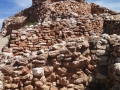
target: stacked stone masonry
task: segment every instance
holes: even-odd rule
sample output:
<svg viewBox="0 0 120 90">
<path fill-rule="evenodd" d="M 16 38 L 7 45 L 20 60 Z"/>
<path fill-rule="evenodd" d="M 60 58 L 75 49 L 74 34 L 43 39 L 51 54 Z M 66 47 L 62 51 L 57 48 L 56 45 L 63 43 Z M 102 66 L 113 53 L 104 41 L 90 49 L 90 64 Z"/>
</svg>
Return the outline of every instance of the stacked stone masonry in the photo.
<svg viewBox="0 0 120 90">
<path fill-rule="evenodd" d="M 0 64 L 0 88 L 4 90 L 64 90 L 120 90 L 120 49 L 120 41 L 119 30 L 119 15 L 114 15 L 117 13 L 115 12 L 95 4 L 89 4 L 80 0 L 80 2 L 76 1 L 50 1 L 50 3 L 44 3 L 44 1 L 37 0 L 33 0 L 33 5 L 29 8 L 24 10 L 16 15 L 5 20 L 3 24 L 2 33 L 10 36 L 8 47 L 3 47 L 2 52 L 0 55 L 1 59 Z"/>
<path fill-rule="evenodd" d="M 120 36 L 119 36 L 115 34 L 113 35 L 103 34 L 99 36 L 91 35 L 88 39 L 82 36 L 81 37 L 73 38 L 67 38 L 66 40 L 49 46 L 44 43 L 41 43 L 41 45 L 35 45 L 35 46 L 40 49 L 35 51 L 34 53 L 35 48 L 32 52 L 28 49 L 26 49 L 23 53 L 23 48 L 18 48 L 14 46 L 10 47 L 13 49 L 13 55 L 17 49 L 19 50 L 19 55 L 17 52 L 17 56 L 11 57 L 13 56 L 9 57 L 6 58 L 4 53 L 10 53 L 10 50 L 4 47 L 3 50 L 3 54 L 1 60 L 0 70 L 2 71 L 1 75 L 5 74 L 4 75 L 4 80 L 2 78 L 1 81 L 2 82 L 4 81 L 4 86 L 5 90 L 22 90 L 20 89 L 28 90 L 28 88 L 31 90 L 104 90 L 102 89 L 109 90 L 116 90 L 116 88 L 119 88 L 119 81 L 120 79 L 119 75 L 120 69 L 119 64 L 120 49 L 119 51 L 120 45 L 120 41 L 119 43 Z M 27 39 L 25 38 L 27 37 L 23 36 L 21 38 L 22 40 Z M 34 46 L 31 43 L 27 45 Z M 23 45 L 26 43 L 22 44 L 22 43 L 19 45 Z M 14 33 L 18 33 L 16 32 L 14 31 Z"/>
<path fill-rule="evenodd" d="M 86 15 L 87 19 L 89 16 L 91 19 L 96 20 L 92 18 L 94 17 L 91 17 L 91 15 L 96 14 L 93 16 L 99 17 L 97 18 L 101 17 L 106 20 L 106 19 L 108 20 L 115 19 L 111 17 L 113 16 L 111 15 L 117 14 L 117 13 L 108 9 L 92 3 L 92 4 L 87 3 L 85 2 L 69 1 L 60 1 L 58 2 L 54 2 L 50 4 L 41 3 L 34 5 L 31 6 L 31 7 L 24 10 L 16 14 L 15 16 L 11 17 L 10 17 L 3 22 L 2 31 L 3 35 L 10 35 L 12 30 L 20 29 L 22 27 L 31 22 L 40 22 L 40 23 L 44 21 L 44 20 L 49 21 L 47 20 L 51 21 L 55 21 L 60 19 L 58 18 L 66 19 L 64 18 L 68 18 L 72 16 L 79 17 L 82 15 Z"/>
<path fill-rule="evenodd" d="M 111 35 L 112 34 L 116 34 L 120 35 L 120 20 L 110 20 L 112 21 L 107 20 L 105 22 L 104 20 L 103 30 L 104 28 L 104 33 L 107 33 Z"/>
</svg>

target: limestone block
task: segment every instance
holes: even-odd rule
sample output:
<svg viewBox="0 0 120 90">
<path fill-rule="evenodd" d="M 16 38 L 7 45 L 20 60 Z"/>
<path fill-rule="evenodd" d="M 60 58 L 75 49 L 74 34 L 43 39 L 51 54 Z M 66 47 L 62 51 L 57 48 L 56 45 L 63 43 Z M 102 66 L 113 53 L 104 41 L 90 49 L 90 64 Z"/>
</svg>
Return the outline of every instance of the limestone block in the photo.
<svg viewBox="0 0 120 90">
<path fill-rule="evenodd" d="M 58 44 L 56 44 L 52 46 L 52 49 L 55 50 L 60 50 L 61 49 L 62 45 L 60 48 L 60 45 Z"/>
<path fill-rule="evenodd" d="M 53 73 L 53 66 L 45 66 L 43 67 L 44 69 L 45 75 L 51 75 L 49 74 Z"/>
<path fill-rule="evenodd" d="M 40 79 L 41 82 L 45 84 L 46 82 L 46 77 L 43 75 Z"/>
<path fill-rule="evenodd" d="M 35 84 L 35 86 L 39 87 L 43 86 L 43 83 L 40 81 L 36 81 Z"/>
<path fill-rule="evenodd" d="M 88 46 L 89 48 L 89 44 L 87 40 L 86 40 L 82 43 L 83 47 L 87 48 Z"/>
<path fill-rule="evenodd" d="M 69 84 L 69 80 L 68 82 L 67 77 L 60 77 L 57 81 L 57 83 L 64 86 L 64 85 L 68 85 Z"/>
<path fill-rule="evenodd" d="M 97 56 L 108 55 L 109 55 L 109 52 L 105 50 L 97 50 L 96 53 Z"/>
<path fill-rule="evenodd" d="M 16 30 L 12 30 L 12 33 L 15 34 L 20 33 Z"/>
<path fill-rule="evenodd" d="M 59 61 L 63 60 L 65 55 L 63 54 L 59 54 L 57 57 L 57 61 Z"/>
<path fill-rule="evenodd" d="M 60 76 L 65 76 L 67 72 L 67 69 L 63 67 L 62 68 L 58 67 L 56 72 L 58 72 L 56 73 Z"/>
<path fill-rule="evenodd" d="M 102 34 L 102 37 L 107 40 L 111 39 L 109 38 L 111 37 L 107 34 Z"/>
<path fill-rule="evenodd" d="M 68 88 L 64 87 L 59 90 L 68 90 Z"/>
<path fill-rule="evenodd" d="M 13 77 L 13 82 L 19 82 L 20 81 L 20 77 L 15 77 L 14 79 Z"/>
<path fill-rule="evenodd" d="M 37 52 L 38 55 L 41 54 L 45 53 L 45 50 L 41 49 Z"/>
<path fill-rule="evenodd" d="M 67 47 L 76 46 L 76 42 L 68 42 L 67 45 Z"/>
<path fill-rule="evenodd" d="M 85 86 L 82 84 L 78 84 L 80 85 L 75 85 L 74 89 L 79 90 L 85 90 Z"/>
<path fill-rule="evenodd" d="M 6 84 L 3 86 L 7 89 L 10 89 L 11 88 L 11 84 Z"/>
<path fill-rule="evenodd" d="M 102 40 L 101 38 L 99 42 L 103 45 L 109 44 L 108 43 L 108 41 L 107 40 L 102 38 Z"/>
<path fill-rule="evenodd" d="M 37 54 L 37 59 L 40 60 L 46 60 L 48 58 L 48 54 L 46 53 L 38 55 Z"/>
<path fill-rule="evenodd" d="M 56 51 L 49 51 L 49 56 L 51 57 L 55 57 L 60 53 L 59 50 L 54 50 Z"/>
<path fill-rule="evenodd" d="M 84 80 L 83 78 L 79 78 L 75 80 L 74 83 L 75 84 L 81 84 L 85 81 Z"/>
<path fill-rule="evenodd" d="M 44 60 L 33 60 L 32 63 L 38 65 L 38 64 L 43 65 L 47 62 Z"/>
<path fill-rule="evenodd" d="M 34 76 L 40 76 L 44 75 L 44 69 L 42 68 L 33 68 L 32 71 Z"/>
<path fill-rule="evenodd" d="M 13 71 L 14 73 L 13 67 L 11 67 L 4 65 L 6 66 L 0 66 L 0 70 L 4 73 L 9 74 L 13 74 Z"/>
<path fill-rule="evenodd" d="M 91 82 L 96 82 L 96 76 L 95 75 L 91 75 L 90 77 L 89 75 L 88 81 Z"/>
<path fill-rule="evenodd" d="M 50 88 L 50 86 L 44 85 L 40 87 L 39 90 L 49 90 Z"/>
<path fill-rule="evenodd" d="M 21 36 L 21 40 L 25 40 L 26 38 L 26 36 Z"/>
<path fill-rule="evenodd" d="M 47 81 L 51 82 L 56 81 L 57 76 L 55 75 L 57 74 L 53 73 L 48 77 L 47 76 Z"/>
<path fill-rule="evenodd" d="M 75 68 L 80 66 L 80 61 L 73 61 L 70 65 L 71 68 Z"/>
<path fill-rule="evenodd" d="M 0 81 L 0 89 L 2 90 L 4 87 L 4 82 L 2 81 Z"/>
<path fill-rule="evenodd" d="M 70 52 L 66 47 L 62 47 L 60 50 L 60 54 L 63 54 L 70 53 Z"/>
<path fill-rule="evenodd" d="M 74 84 L 68 84 L 67 87 L 69 88 L 73 88 L 74 86 Z"/>
<path fill-rule="evenodd" d="M 24 89 L 25 90 L 33 90 L 34 89 L 32 85 L 27 85 L 29 86 L 25 86 Z"/>
<path fill-rule="evenodd" d="M 35 48 L 40 48 L 42 46 L 38 45 L 34 45 Z"/>
<path fill-rule="evenodd" d="M 51 86 L 50 90 L 58 90 L 58 88 L 54 86 Z"/>
<path fill-rule="evenodd" d="M 17 47 L 17 45 L 15 44 L 10 44 L 10 47 Z"/>
<path fill-rule="evenodd" d="M 97 45 L 99 44 L 96 45 L 97 49 L 104 50 L 108 47 L 105 45 Z"/>
<path fill-rule="evenodd" d="M 120 63 L 115 63 L 114 66 L 114 70 L 119 73 L 117 74 L 120 74 Z"/>
<path fill-rule="evenodd" d="M 53 67 L 56 68 L 57 68 L 62 64 L 60 63 L 59 62 L 55 60 L 53 63 Z"/>
</svg>

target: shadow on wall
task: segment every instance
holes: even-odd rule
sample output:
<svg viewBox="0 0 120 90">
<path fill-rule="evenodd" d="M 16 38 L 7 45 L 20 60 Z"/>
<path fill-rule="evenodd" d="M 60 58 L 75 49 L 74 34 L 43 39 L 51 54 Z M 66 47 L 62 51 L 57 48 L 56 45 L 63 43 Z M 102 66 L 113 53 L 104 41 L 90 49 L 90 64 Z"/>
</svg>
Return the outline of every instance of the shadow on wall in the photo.
<svg viewBox="0 0 120 90">
<path fill-rule="evenodd" d="M 108 33 L 110 35 L 115 34 L 120 35 L 120 20 L 105 20 L 103 26 L 103 33 Z"/>
</svg>

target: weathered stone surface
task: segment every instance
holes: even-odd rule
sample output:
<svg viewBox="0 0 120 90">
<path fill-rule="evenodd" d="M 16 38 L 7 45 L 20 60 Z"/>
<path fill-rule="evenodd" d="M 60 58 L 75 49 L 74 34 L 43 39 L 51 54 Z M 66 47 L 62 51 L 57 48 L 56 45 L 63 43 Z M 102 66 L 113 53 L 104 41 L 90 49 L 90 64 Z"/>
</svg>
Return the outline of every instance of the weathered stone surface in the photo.
<svg viewBox="0 0 120 90">
<path fill-rule="evenodd" d="M 24 89 L 25 90 L 33 90 L 33 86 L 31 85 L 27 85 L 29 86 L 25 86 Z"/>
<path fill-rule="evenodd" d="M 98 88 L 101 90 L 111 90 L 112 86 L 116 88 L 116 82 L 120 82 L 119 62 L 120 62 L 119 58 L 120 54 L 120 45 L 119 38 L 120 40 L 119 31 L 119 21 L 110 21 L 115 19 L 114 18 L 113 14 L 117 14 L 110 10 L 95 4 L 90 4 L 81 0 L 74 1 L 68 0 L 66 1 L 60 0 L 54 1 L 56 0 L 33 0 L 33 5 L 29 8 L 22 11 L 14 16 L 9 18 L 5 20 L 2 29 L 2 34 L 10 35 L 10 37 L 8 45 L 12 50 L 8 48 L 3 48 L 0 62 L 0 69 L 4 75 L 4 79 L 0 73 L 0 86 L 1 88 L 4 80 L 5 90 L 12 90 L 10 89 L 17 90 L 34 90 L 32 89 L 39 90 L 98 90 Z M 110 35 L 103 32 L 114 33 L 118 34 Z M 108 30 L 112 28 L 113 30 Z"/>
</svg>

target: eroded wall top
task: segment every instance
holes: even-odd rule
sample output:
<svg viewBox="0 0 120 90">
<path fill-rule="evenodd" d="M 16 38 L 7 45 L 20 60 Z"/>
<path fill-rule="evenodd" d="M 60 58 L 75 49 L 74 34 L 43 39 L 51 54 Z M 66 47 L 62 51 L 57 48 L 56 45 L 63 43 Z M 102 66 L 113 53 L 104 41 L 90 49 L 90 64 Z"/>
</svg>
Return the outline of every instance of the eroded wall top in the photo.
<svg viewBox="0 0 120 90">
<path fill-rule="evenodd" d="M 52 3 L 53 2 L 64 1 L 68 1 L 66 0 L 32 0 L 32 5 L 38 4 L 42 2 Z M 75 0 L 81 2 L 85 2 L 85 0 Z"/>
</svg>

